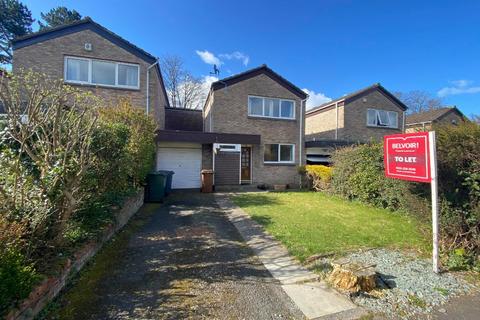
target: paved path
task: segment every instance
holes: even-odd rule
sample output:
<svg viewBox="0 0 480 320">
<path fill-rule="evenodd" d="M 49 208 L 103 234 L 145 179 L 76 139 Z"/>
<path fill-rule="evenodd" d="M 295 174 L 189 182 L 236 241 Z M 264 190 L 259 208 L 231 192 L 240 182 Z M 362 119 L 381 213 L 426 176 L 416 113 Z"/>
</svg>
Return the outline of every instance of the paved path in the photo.
<svg viewBox="0 0 480 320">
<path fill-rule="evenodd" d="M 273 237 L 265 232 L 263 228 L 255 222 L 240 208 L 231 202 L 228 195 L 222 194 L 216 194 L 216 201 L 223 210 L 229 219 L 235 226 L 245 241 L 253 250 L 267 269 L 282 285 L 283 289 L 299 308 L 308 319 L 339 319 L 346 320 L 359 318 L 367 313 L 364 310 L 358 307 L 345 297 L 329 287 L 324 281 L 318 281 L 318 276 L 308 270 L 291 257 L 285 247 Z"/>
<path fill-rule="evenodd" d="M 212 194 L 172 194 L 165 205 L 146 205 L 119 237 L 96 257 L 95 263 L 84 271 L 75 285 L 59 301 L 60 308 L 50 314 L 49 318 L 72 319 L 270 319 L 304 319 L 303 315 L 283 290 L 278 280 L 274 279 L 244 242 L 235 228 L 216 204 Z"/>
</svg>

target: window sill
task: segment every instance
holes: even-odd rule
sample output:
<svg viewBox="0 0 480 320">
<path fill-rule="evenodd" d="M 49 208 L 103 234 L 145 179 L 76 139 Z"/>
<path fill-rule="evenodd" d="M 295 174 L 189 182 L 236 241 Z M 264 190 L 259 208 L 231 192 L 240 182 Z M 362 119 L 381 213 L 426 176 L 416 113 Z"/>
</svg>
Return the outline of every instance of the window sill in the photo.
<svg viewBox="0 0 480 320">
<path fill-rule="evenodd" d="M 368 125 L 365 127 L 375 129 L 383 129 L 394 130 L 401 131 L 401 129 L 397 127 L 398 128 L 390 127 L 375 126 Z"/>
<path fill-rule="evenodd" d="M 64 80 L 64 84 L 81 87 L 95 88 L 108 89 L 118 90 L 125 91 L 140 91 L 140 88 L 117 87 L 113 86 L 103 85 L 96 84 L 80 83 L 65 81 Z"/>
<path fill-rule="evenodd" d="M 296 122 L 296 119 L 282 118 L 275 118 L 255 116 L 248 115 L 247 118 L 257 120 L 261 120 L 278 121 L 283 121 L 292 122 Z"/>
<path fill-rule="evenodd" d="M 264 166 L 295 166 L 298 164 L 294 163 L 284 163 L 278 162 L 280 163 L 270 162 L 263 162 Z"/>
</svg>

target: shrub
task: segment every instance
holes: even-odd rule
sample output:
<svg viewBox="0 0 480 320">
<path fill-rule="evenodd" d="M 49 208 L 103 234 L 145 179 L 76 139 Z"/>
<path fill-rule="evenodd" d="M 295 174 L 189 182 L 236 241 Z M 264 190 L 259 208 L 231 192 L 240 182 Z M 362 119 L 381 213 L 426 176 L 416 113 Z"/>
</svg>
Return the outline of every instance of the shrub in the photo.
<svg viewBox="0 0 480 320">
<path fill-rule="evenodd" d="M 358 200 L 376 206 L 393 210 L 408 209 L 408 204 L 404 195 L 409 194 L 408 184 L 403 181 L 388 179 L 384 176 L 383 153 L 383 146 L 379 143 L 372 143 L 353 147 L 347 147 L 336 151 L 333 156 L 333 160 L 334 166 L 333 170 L 332 185 L 333 192 L 349 199 L 354 200 Z"/>
<path fill-rule="evenodd" d="M 332 168 L 327 166 L 321 165 L 306 165 L 305 168 L 306 175 L 310 182 L 312 189 L 316 191 L 325 191 L 329 190 L 331 186 L 332 174 Z"/>
</svg>

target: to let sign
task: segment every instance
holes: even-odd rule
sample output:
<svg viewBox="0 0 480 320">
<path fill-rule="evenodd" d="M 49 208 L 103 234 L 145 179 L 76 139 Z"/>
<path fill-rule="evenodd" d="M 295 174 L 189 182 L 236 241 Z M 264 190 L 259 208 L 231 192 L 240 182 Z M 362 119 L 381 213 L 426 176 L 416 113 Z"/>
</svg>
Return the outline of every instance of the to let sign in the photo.
<svg viewBox="0 0 480 320">
<path fill-rule="evenodd" d="M 429 132 L 420 132 L 416 133 L 390 135 L 384 137 L 384 153 L 385 173 L 387 177 L 405 180 L 430 183 L 432 178 L 431 175 L 429 149 Z"/>
</svg>

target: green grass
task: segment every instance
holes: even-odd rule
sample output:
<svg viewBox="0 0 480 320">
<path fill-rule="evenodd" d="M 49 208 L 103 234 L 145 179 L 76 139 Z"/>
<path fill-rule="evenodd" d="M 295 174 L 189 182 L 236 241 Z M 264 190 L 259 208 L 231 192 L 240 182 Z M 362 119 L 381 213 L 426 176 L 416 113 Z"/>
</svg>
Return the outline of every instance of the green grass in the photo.
<svg viewBox="0 0 480 320">
<path fill-rule="evenodd" d="M 428 249 L 429 244 L 420 230 L 420 223 L 413 218 L 403 214 L 367 206 L 360 203 L 347 201 L 338 197 L 314 192 L 272 192 L 268 193 L 249 193 L 238 195 L 233 198 L 234 203 L 242 208 L 267 230 L 271 234 L 286 245 L 289 251 L 301 261 L 314 254 L 330 253 L 341 254 L 348 251 L 363 248 L 376 248 L 383 247 L 405 249 L 414 249 L 423 252 Z"/>
</svg>

